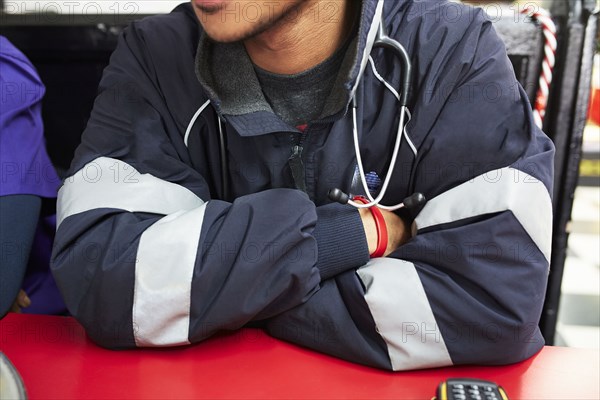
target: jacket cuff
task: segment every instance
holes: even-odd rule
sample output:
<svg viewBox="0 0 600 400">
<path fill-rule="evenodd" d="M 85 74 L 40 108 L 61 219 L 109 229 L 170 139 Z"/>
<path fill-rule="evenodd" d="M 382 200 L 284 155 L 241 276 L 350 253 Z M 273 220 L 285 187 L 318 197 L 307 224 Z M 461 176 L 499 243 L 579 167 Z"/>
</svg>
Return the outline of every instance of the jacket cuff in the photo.
<svg viewBox="0 0 600 400">
<path fill-rule="evenodd" d="M 370 259 L 367 242 L 359 212 L 353 207 L 334 203 L 317 207 L 318 220 L 313 235 L 317 241 L 318 251 L 318 259 L 316 265 L 320 272 L 322 281 L 351 269 L 357 268 L 367 263 Z"/>
</svg>

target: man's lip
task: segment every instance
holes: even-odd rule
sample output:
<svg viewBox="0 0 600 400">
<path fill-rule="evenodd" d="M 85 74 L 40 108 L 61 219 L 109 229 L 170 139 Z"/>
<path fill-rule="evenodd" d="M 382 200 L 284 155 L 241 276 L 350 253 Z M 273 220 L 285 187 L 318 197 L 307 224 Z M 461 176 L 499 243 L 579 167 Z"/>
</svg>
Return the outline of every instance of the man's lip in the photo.
<svg viewBox="0 0 600 400">
<path fill-rule="evenodd" d="M 194 5 L 200 10 L 204 12 L 210 13 L 212 12 L 213 13 L 220 10 L 224 7 L 226 1 L 222 0 L 194 0 Z"/>
</svg>

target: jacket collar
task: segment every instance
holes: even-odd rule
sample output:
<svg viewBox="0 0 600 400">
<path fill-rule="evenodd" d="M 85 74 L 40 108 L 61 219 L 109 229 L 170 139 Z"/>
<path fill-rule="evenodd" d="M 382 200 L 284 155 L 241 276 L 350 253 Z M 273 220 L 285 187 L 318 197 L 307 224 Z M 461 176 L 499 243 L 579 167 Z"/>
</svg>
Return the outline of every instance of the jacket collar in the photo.
<svg viewBox="0 0 600 400">
<path fill-rule="evenodd" d="M 254 136 L 277 132 L 298 132 L 295 128 L 290 126 L 276 116 L 263 95 L 252 64 L 243 45 L 239 43 L 224 44 L 211 41 L 205 33 L 201 32 L 195 63 L 195 71 L 199 81 L 218 113 L 224 118 L 243 136 Z M 346 55 L 332 93 L 325 106 L 324 118 L 345 112 L 359 84 L 359 79 L 367 65 L 369 56 L 383 11 L 383 0 L 362 0 L 359 26 L 357 36 L 351 45 Z"/>
</svg>

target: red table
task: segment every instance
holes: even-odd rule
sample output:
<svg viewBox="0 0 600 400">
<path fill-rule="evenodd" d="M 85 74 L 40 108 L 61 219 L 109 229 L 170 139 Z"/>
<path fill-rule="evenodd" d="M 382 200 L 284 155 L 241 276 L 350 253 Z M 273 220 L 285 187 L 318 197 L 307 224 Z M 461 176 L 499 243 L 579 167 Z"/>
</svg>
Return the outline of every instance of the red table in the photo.
<svg viewBox="0 0 600 400">
<path fill-rule="evenodd" d="M 111 351 L 100 348 L 87 339 L 80 325 L 71 318 L 10 314 L 0 322 L 0 348 L 20 371 L 30 398 L 86 399 L 133 398 L 137 399 L 162 398 L 232 398 L 257 399 L 288 398 L 317 399 L 332 398 L 431 399 L 439 382 L 449 377 L 471 377 L 498 381 L 504 387 L 511 399 L 600 399 L 599 350 L 546 347 L 533 358 L 514 365 L 498 367 L 460 367 L 393 373 L 356 365 L 292 345 L 269 337 L 260 330 L 245 329 L 233 334 L 214 338 L 198 345 L 180 348 L 145 350 Z"/>
</svg>

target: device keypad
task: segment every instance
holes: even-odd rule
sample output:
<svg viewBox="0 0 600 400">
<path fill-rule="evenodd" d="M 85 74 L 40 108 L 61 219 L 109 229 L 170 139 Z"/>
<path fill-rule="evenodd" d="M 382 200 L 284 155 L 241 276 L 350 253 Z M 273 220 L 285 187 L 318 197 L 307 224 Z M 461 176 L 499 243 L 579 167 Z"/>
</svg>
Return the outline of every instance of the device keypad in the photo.
<svg viewBox="0 0 600 400">
<path fill-rule="evenodd" d="M 507 400 L 506 394 L 504 392 L 499 386 L 492 382 L 477 380 L 469 380 L 449 379 L 446 383 L 445 396 L 441 396 L 442 399 L 455 400 Z"/>
</svg>

